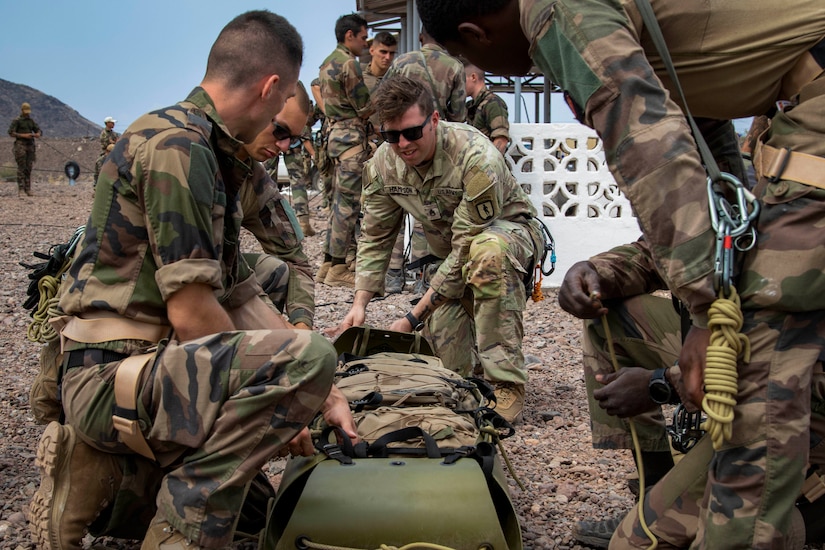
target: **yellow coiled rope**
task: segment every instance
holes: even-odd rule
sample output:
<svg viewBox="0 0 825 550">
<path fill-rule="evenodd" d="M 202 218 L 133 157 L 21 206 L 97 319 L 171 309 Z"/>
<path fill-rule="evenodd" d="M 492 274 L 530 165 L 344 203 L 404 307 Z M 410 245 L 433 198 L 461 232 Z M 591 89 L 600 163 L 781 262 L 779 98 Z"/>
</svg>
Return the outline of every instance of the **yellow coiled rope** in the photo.
<svg viewBox="0 0 825 550">
<path fill-rule="evenodd" d="M 738 377 L 737 362 L 740 355 L 746 364 L 750 359 L 750 343 L 747 337 L 740 332 L 743 325 L 743 318 L 740 299 L 734 287 L 730 286 L 730 297 L 720 297 L 710 306 L 708 327 L 711 331 L 710 343 L 707 349 L 707 356 L 704 376 L 705 392 L 702 407 L 708 418 L 702 425 L 712 439 L 714 449 L 718 450 L 732 436 L 732 424 L 738 389 Z"/>
<path fill-rule="evenodd" d="M 46 343 L 56 339 L 58 335 L 54 329 L 48 322 L 50 317 L 62 315 L 57 308 L 59 299 L 57 295 L 63 273 L 67 270 L 71 262 L 67 260 L 56 276 L 45 275 L 38 281 L 39 299 L 37 307 L 32 313 L 32 320 L 27 329 L 27 338 L 33 342 Z"/>
</svg>

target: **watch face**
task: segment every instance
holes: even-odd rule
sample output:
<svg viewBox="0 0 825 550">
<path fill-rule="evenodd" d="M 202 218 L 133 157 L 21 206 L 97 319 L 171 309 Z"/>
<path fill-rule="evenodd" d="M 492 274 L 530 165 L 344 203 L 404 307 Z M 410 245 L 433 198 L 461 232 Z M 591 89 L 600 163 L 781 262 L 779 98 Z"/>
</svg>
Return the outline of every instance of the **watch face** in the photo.
<svg viewBox="0 0 825 550">
<path fill-rule="evenodd" d="M 663 404 L 669 402 L 671 395 L 671 391 L 667 383 L 663 380 L 652 380 L 649 386 L 649 393 L 652 400 L 658 404 Z"/>
</svg>

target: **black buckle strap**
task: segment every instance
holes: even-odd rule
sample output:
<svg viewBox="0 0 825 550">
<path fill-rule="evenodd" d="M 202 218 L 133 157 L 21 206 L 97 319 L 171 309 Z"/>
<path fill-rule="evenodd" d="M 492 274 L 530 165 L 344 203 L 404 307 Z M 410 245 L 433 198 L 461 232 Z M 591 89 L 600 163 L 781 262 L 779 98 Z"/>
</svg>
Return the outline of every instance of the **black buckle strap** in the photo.
<svg viewBox="0 0 825 550">
<path fill-rule="evenodd" d="M 103 349 L 95 348 L 87 348 L 68 352 L 64 360 L 64 364 L 67 370 L 76 367 L 89 366 L 114 362 L 121 361 L 130 355 Z"/>
</svg>

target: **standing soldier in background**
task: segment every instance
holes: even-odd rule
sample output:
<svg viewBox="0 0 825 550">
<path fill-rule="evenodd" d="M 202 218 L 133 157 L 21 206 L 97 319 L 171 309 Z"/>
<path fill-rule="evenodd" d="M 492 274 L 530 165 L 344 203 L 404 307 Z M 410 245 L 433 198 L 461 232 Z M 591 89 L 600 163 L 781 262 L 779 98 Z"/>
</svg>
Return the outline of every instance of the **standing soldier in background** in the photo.
<svg viewBox="0 0 825 550">
<path fill-rule="evenodd" d="M 381 31 L 375 35 L 370 44 L 369 49 L 371 58 L 369 62 L 361 64 L 364 81 L 372 95 L 375 90 L 390 67 L 397 53 L 398 46 L 396 37 L 387 31 Z M 380 125 L 376 112 L 369 118 L 372 125 L 372 134 L 369 138 L 377 141 L 380 146 L 381 140 L 378 131 Z"/>
<path fill-rule="evenodd" d="M 283 159 L 288 172 L 292 206 L 298 219 L 301 230 L 305 236 L 315 236 L 315 231 L 310 222 L 308 189 L 312 187 L 312 158 L 314 154 L 311 137 L 311 126 L 315 120 L 311 109 L 299 139 L 294 140 L 283 154 Z"/>
<path fill-rule="evenodd" d="M 107 154 L 111 151 L 118 139 L 119 135 L 113 129 L 117 121 L 113 117 L 109 116 L 104 119 L 104 129 L 100 132 L 99 140 L 101 147 L 101 153 L 97 160 L 95 165 L 94 184 L 96 186 L 101 166 Z"/>
<path fill-rule="evenodd" d="M 330 286 L 354 287 L 355 276 L 346 264 L 348 248 L 354 242 L 356 228 L 360 212 L 362 185 L 361 181 L 363 165 L 372 153 L 369 138 L 368 119 L 373 111 L 368 89 L 364 81 L 358 57 L 367 48 L 367 21 L 355 13 L 338 17 L 335 28 L 337 47 L 321 64 L 319 76 L 326 117 L 330 126 L 327 150 L 333 166 L 333 189 L 330 207 L 329 227 L 324 248 L 324 260 L 316 279 Z"/>
<path fill-rule="evenodd" d="M 29 103 L 25 102 L 21 104 L 21 114 L 11 122 L 8 132 L 9 136 L 16 138 L 12 148 L 17 166 L 18 197 L 24 193 L 28 196 L 32 196 L 31 187 L 31 173 L 36 157 L 36 148 L 35 139 L 40 138 L 42 134 L 38 125 L 31 117 L 31 108 Z"/>
<path fill-rule="evenodd" d="M 467 122 L 485 134 L 503 155 L 509 143 L 509 132 L 508 109 L 504 101 L 494 93 L 487 89 L 485 81 L 485 71 L 468 62 L 465 63 L 466 91 L 468 97 L 472 97 L 472 102 L 468 105 Z"/>
<path fill-rule="evenodd" d="M 397 57 L 388 71 L 386 77 L 400 75 L 419 80 L 427 86 L 435 100 L 436 108 L 441 119 L 450 122 L 466 122 L 466 102 L 464 69 L 462 63 L 457 59 L 449 55 L 445 49 L 432 39 L 423 29 L 419 36 L 421 49 L 405 53 Z M 415 288 L 415 294 L 424 294 L 429 284 L 429 274 L 437 268 L 439 260 L 430 254 L 420 222 L 414 222 L 411 236 L 410 269 L 420 268 L 421 273 Z M 394 246 L 392 259 L 385 283 L 387 293 L 402 292 L 404 282 L 404 232 L 401 231 Z"/>
<path fill-rule="evenodd" d="M 314 162 L 319 174 L 320 184 L 320 189 L 323 197 L 322 206 L 328 212 L 332 194 L 332 168 L 327 149 L 329 130 L 329 123 L 324 111 L 324 103 L 320 88 L 320 79 L 316 78 L 312 80 L 310 88 L 315 104 L 314 117 L 321 122 L 321 127 L 317 135 L 317 139 L 314 146 Z"/>
</svg>

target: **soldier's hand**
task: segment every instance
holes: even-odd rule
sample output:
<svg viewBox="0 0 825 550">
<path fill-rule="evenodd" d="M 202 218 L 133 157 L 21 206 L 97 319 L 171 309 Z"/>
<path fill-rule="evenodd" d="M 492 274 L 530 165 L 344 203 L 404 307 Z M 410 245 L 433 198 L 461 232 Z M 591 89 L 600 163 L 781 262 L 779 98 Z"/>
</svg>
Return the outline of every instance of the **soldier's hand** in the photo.
<svg viewBox="0 0 825 550">
<path fill-rule="evenodd" d="M 597 272 L 591 263 L 587 261 L 581 261 L 573 265 L 566 273 L 561 286 L 558 297 L 559 304 L 564 310 L 581 319 L 592 319 L 606 314 L 608 309 L 602 305 L 601 297 L 600 280 Z"/>
<path fill-rule="evenodd" d="M 305 323 L 301 322 L 298 322 L 293 325 L 294 330 L 295 329 L 300 330 L 311 330 L 311 327 Z"/>
<path fill-rule="evenodd" d="M 345 397 L 338 387 L 333 385 L 329 394 L 322 407 L 322 413 L 325 421 L 328 425 L 341 427 L 349 437 L 353 443 L 357 443 L 359 438 L 354 420 L 349 405 Z"/>
<path fill-rule="evenodd" d="M 606 374 L 597 374 L 594 378 L 605 386 L 595 390 L 592 394 L 599 404 L 608 414 L 622 418 L 635 416 L 653 409 L 658 406 L 650 399 L 648 387 L 652 372 L 646 369 L 638 367 L 621 368 L 618 372 Z"/>
<path fill-rule="evenodd" d="M 679 358 L 679 366 L 684 384 L 684 388 L 677 387 L 683 403 L 700 409 L 704 396 L 704 370 L 706 362 L 707 348 L 710 342 L 711 330 L 692 326 L 685 338 Z"/>
<path fill-rule="evenodd" d="M 288 455 L 295 456 L 312 456 L 315 452 L 310 433 L 308 428 L 304 427 L 295 437 L 289 441 L 287 445 L 278 452 L 279 456 L 284 457 Z"/>
<path fill-rule="evenodd" d="M 324 334 L 329 337 L 336 337 L 349 328 L 353 326 L 363 326 L 366 316 L 366 312 L 357 308 L 352 308 L 339 325 L 322 330 Z"/>
</svg>

